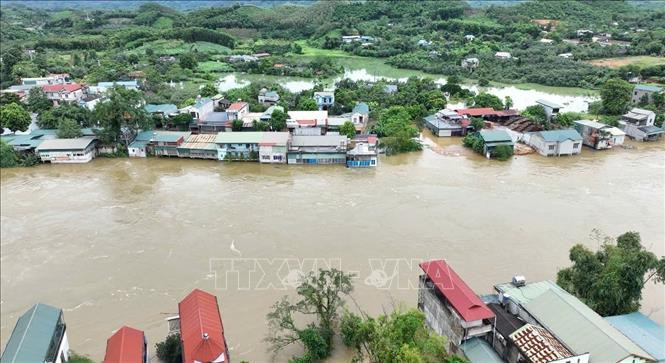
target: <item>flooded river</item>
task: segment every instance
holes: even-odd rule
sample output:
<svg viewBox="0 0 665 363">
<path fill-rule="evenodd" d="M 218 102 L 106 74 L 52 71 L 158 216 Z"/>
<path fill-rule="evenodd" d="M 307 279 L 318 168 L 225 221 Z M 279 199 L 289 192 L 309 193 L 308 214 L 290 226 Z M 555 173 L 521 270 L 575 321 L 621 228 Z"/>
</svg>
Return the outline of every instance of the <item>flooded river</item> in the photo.
<svg viewBox="0 0 665 363">
<path fill-rule="evenodd" d="M 568 249 L 579 241 L 595 248 L 598 243 L 588 237 L 594 228 L 613 236 L 632 229 L 641 232 L 645 244 L 658 255 L 664 255 L 665 144 L 632 144 L 637 148 L 595 152 L 587 148 L 577 157 L 546 158 L 536 155 L 520 156 L 506 162 L 488 161 L 459 146 L 460 139 L 436 139 L 437 148 L 381 159 L 377 170 L 352 170 L 341 167 L 298 167 L 174 159 L 97 159 L 86 165 L 50 165 L 1 171 L 1 342 L 4 347 L 18 316 L 39 301 L 63 307 L 72 349 L 101 361 L 107 338 L 123 323 L 146 331 L 151 349 L 167 335 L 165 318 L 177 313 L 177 302 L 195 287 L 217 294 L 233 360 L 271 361 L 262 341 L 266 329 L 265 314 L 281 294 L 293 294 L 291 271 L 330 264 L 358 273 L 353 296 L 364 310 L 374 314 L 400 303 L 415 308 L 418 293 L 408 285 L 416 282 L 419 270 L 410 260 L 445 258 L 477 293 L 489 293 L 494 283 L 507 281 L 517 273 L 532 281 L 555 278 L 558 268 L 568 265 Z M 644 294 L 642 311 L 663 324 L 663 286 L 649 285 Z M 338 348 L 332 361 L 348 361 L 348 353 Z"/>
</svg>

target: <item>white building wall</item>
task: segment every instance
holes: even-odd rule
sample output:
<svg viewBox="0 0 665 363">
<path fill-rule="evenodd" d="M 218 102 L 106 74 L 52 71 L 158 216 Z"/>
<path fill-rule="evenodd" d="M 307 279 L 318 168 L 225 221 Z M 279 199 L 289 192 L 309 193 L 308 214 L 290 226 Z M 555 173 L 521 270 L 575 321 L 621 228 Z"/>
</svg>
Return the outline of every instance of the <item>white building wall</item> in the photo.
<svg viewBox="0 0 665 363">
<path fill-rule="evenodd" d="M 260 163 L 273 163 L 282 164 L 287 162 L 286 147 L 284 146 L 279 146 L 275 147 L 271 146 L 259 146 L 259 159 Z"/>
<path fill-rule="evenodd" d="M 40 157 L 43 162 L 60 163 L 86 163 L 92 160 L 95 156 L 95 152 L 94 148 L 90 148 L 85 150 L 71 151 L 40 151 L 39 154 Z"/>
<path fill-rule="evenodd" d="M 60 345 L 55 363 L 64 363 L 69 360 L 69 352 L 70 348 L 69 346 L 68 339 L 66 331 L 65 331 Z M 62 360 L 62 357 L 64 357 L 65 361 Z"/>
<path fill-rule="evenodd" d="M 142 147 L 129 147 L 128 150 L 128 155 L 131 157 L 147 157 L 146 147 L 144 146 Z"/>
</svg>

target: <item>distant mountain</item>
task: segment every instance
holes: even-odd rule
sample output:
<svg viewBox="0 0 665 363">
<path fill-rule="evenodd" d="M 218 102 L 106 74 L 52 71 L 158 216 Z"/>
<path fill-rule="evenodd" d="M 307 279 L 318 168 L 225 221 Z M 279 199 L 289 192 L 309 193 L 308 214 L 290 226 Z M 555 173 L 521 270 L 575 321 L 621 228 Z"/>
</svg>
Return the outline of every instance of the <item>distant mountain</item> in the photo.
<svg viewBox="0 0 665 363">
<path fill-rule="evenodd" d="M 232 6 L 238 4 L 254 5 L 261 7 L 269 7 L 282 5 L 291 3 L 292 4 L 307 5 L 313 3 L 315 0 L 299 0 L 295 1 L 275 0 L 225 0 L 221 1 L 205 0 L 190 1 L 188 0 L 175 0 L 171 1 L 161 0 L 151 1 L 135 0 L 50 0 L 2 0 L 2 6 L 17 4 L 32 8 L 51 10 L 74 9 L 104 10 L 133 9 L 137 8 L 146 3 L 157 3 L 174 9 L 180 11 L 188 11 L 201 8 L 227 6 Z"/>
</svg>

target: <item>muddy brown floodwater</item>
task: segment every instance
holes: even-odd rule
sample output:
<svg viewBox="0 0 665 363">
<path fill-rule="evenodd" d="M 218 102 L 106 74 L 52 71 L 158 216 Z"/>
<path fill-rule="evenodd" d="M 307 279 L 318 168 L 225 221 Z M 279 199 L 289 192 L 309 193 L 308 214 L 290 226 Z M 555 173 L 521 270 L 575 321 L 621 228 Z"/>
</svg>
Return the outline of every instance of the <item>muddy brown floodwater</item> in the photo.
<svg viewBox="0 0 665 363">
<path fill-rule="evenodd" d="M 341 167 L 298 167 L 174 159 L 97 159 L 86 165 L 50 165 L 1 171 L 1 342 L 4 346 L 18 317 L 36 301 L 63 307 L 72 349 L 102 361 L 106 340 L 123 323 L 146 331 L 151 350 L 168 332 L 164 318 L 177 313 L 177 302 L 195 287 L 217 294 L 233 360 L 271 361 L 262 341 L 266 330 L 265 316 L 271 304 L 282 294 L 292 294 L 293 271 L 329 263 L 357 273 L 354 296 L 361 308 L 374 314 L 398 304 L 415 307 L 418 294 L 409 284 L 415 284 L 419 270 L 410 260 L 445 258 L 477 293 L 489 293 L 494 283 L 508 281 L 514 274 L 523 274 L 529 280 L 555 279 L 557 269 L 568 264 L 568 249 L 578 241 L 594 248 L 598 243 L 589 237 L 594 227 L 612 237 L 629 230 L 639 231 L 649 249 L 659 255 L 665 254 L 665 143 L 628 143 L 636 148 L 595 152 L 587 148 L 577 157 L 547 158 L 536 155 L 520 156 L 506 162 L 488 161 L 459 146 L 460 139 L 436 139 L 437 148 L 381 159 L 377 170 L 352 170 Z M 646 287 L 641 311 L 663 324 L 664 285 Z M 337 348 L 332 361 L 348 361 L 349 353 Z"/>
</svg>

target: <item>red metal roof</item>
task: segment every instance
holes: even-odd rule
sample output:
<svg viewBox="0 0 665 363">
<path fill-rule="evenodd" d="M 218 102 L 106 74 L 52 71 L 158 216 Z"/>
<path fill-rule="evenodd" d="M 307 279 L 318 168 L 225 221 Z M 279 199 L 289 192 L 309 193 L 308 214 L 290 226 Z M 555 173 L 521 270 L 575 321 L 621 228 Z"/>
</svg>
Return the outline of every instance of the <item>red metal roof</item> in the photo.
<svg viewBox="0 0 665 363">
<path fill-rule="evenodd" d="M 184 363 L 203 362 L 228 362 L 228 357 L 224 335 L 223 327 L 216 297 L 202 290 L 195 289 L 179 303 L 180 329 L 181 333 L 183 360 Z"/>
<path fill-rule="evenodd" d="M 80 89 L 83 87 L 79 84 L 75 83 L 72 83 L 68 84 L 61 84 L 45 85 L 42 87 L 44 92 L 62 92 L 60 91 L 72 92 Z"/>
<path fill-rule="evenodd" d="M 234 102 L 236 103 L 232 103 L 227 109 L 227 111 L 238 111 L 247 106 L 247 103 L 245 102 Z"/>
<path fill-rule="evenodd" d="M 468 322 L 491 318 L 495 316 L 493 312 L 489 309 L 471 289 L 444 260 L 436 260 L 435 261 L 423 262 L 419 265 L 434 284 L 438 290 L 448 301 L 464 320 Z"/>
<path fill-rule="evenodd" d="M 459 109 L 454 111 L 461 115 L 465 115 L 475 117 L 479 116 L 494 115 L 497 113 L 493 108 L 469 108 L 465 109 Z"/>
<path fill-rule="evenodd" d="M 106 352 L 103 363 L 112 363 L 143 362 L 145 343 L 144 332 L 127 326 L 123 326 L 110 337 L 107 341 Z"/>
</svg>

